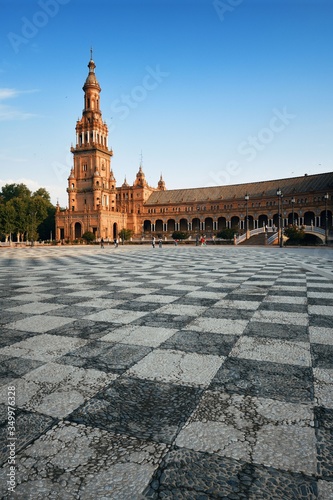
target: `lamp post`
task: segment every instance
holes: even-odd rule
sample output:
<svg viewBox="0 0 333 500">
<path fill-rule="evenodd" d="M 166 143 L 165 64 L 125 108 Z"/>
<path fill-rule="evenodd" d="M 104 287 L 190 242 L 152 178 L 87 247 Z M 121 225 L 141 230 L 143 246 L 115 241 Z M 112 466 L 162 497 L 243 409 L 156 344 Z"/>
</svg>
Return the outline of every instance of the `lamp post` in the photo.
<svg viewBox="0 0 333 500">
<path fill-rule="evenodd" d="M 250 238 L 249 237 L 249 232 L 248 215 L 248 206 L 249 196 L 247 192 L 245 196 L 246 206 L 246 239 Z"/>
<path fill-rule="evenodd" d="M 280 247 L 284 246 L 283 245 L 282 233 L 281 214 L 280 202 L 282 198 L 282 192 L 280 188 L 278 188 L 276 194 L 278 197 L 278 235 Z"/>
<path fill-rule="evenodd" d="M 294 226 L 294 209 L 295 199 L 293 196 L 291 200 L 292 206 L 292 226 Z"/>
<path fill-rule="evenodd" d="M 328 242 L 328 220 L 327 203 L 329 198 L 329 194 L 327 192 L 324 197 L 325 199 L 325 243 L 327 246 Z"/>
</svg>

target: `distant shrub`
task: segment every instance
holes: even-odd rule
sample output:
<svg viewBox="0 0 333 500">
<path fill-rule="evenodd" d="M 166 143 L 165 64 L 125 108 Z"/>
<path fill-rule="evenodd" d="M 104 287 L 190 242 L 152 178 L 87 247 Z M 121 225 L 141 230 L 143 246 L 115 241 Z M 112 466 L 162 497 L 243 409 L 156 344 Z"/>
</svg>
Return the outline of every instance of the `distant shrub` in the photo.
<svg viewBox="0 0 333 500">
<path fill-rule="evenodd" d="M 172 234 L 172 238 L 175 240 L 186 240 L 189 236 L 189 234 L 185 232 L 179 231 L 174 231 Z"/>
</svg>

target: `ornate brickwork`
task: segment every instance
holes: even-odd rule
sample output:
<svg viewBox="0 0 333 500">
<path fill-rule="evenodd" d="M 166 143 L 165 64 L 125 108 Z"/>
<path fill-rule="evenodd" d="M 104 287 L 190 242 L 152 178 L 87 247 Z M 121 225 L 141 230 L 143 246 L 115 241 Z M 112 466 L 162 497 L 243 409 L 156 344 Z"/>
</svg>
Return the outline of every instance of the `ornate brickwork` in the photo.
<svg viewBox="0 0 333 500">
<path fill-rule="evenodd" d="M 113 151 L 108 148 L 108 128 L 102 117 L 100 106 L 100 95 L 101 89 L 95 74 L 95 64 L 91 56 L 88 66 L 89 72 L 83 87 L 84 95 L 84 106 L 82 117 L 76 124 L 76 146 L 71 148 L 73 155 L 73 165 L 68 180 L 68 208 L 62 211 L 58 205 L 56 216 L 56 235 L 59 240 L 73 240 L 81 237 L 84 232 L 93 231 L 97 238 L 112 239 L 118 236 L 122 228 L 131 229 L 136 237 L 147 237 L 153 235 L 170 236 L 174 230 L 186 231 L 193 234 L 204 233 L 211 236 L 224 228 L 236 228 L 238 232 L 246 231 L 246 220 L 248 220 L 248 229 L 278 225 L 280 215 L 283 226 L 291 224 L 310 225 L 324 227 L 332 225 L 333 173 L 329 173 L 235 185 L 189 189 L 167 190 L 161 174 L 157 187 L 149 187 L 141 163 L 132 186 L 126 181 L 118 188 L 111 166 Z M 276 195 L 280 188 L 281 196 Z"/>
</svg>

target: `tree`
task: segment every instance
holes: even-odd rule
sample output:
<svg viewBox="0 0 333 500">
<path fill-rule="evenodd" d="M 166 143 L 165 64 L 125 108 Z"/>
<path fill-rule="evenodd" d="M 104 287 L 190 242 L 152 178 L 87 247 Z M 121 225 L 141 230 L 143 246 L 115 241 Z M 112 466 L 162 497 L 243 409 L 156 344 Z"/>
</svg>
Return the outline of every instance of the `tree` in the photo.
<svg viewBox="0 0 333 500">
<path fill-rule="evenodd" d="M 299 229 L 298 227 L 294 226 L 292 226 L 284 229 L 284 233 L 287 238 L 288 238 L 287 243 L 289 245 L 300 245 L 302 244 L 305 237 L 305 233 L 303 229 Z"/>
<path fill-rule="evenodd" d="M 129 239 L 133 236 L 133 232 L 132 230 L 123 228 L 119 233 L 119 237 L 120 237 L 122 241 L 122 245 L 125 241 L 131 240 Z"/>
<path fill-rule="evenodd" d="M 5 203 L 6 202 L 11 200 L 14 198 L 28 198 L 31 196 L 31 192 L 25 184 L 21 183 L 22 184 L 18 184 L 12 183 L 14 184 L 6 184 L 6 185 L 2 187 L 1 197 Z"/>
<path fill-rule="evenodd" d="M 5 237 L 5 241 L 7 242 L 13 232 L 15 232 L 15 210 L 13 206 L 9 203 L 0 203 L 0 231 Z"/>
<path fill-rule="evenodd" d="M 178 231 L 174 231 L 172 234 L 172 238 L 175 240 L 184 240 L 188 238 L 189 236 L 189 234 L 185 232 Z"/>
<path fill-rule="evenodd" d="M 230 240 L 232 240 L 233 239 L 236 232 L 236 230 L 232 228 L 226 228 L 224 229 L 218 233 L 217 232 L 217 237 L 221 239 Z"/>
<path fill-rule="evenodd" d="M 16 233 L 18 242 L 24 239 L 24 235 L 28 238 L 34 240 L 38 239 L 39 235 L 39 226 L 44 223 L 44 231 L 48 234 L 42 238 L 47 239 L 54 227 L 55 209 L 50 200 L 50 195 L 44 188 L 40 188 L 32 194 L 30 190 L 23 184 L 8 184 L 3 186 L 0 195 L 1 216 L 0 217 L 0 230 L 5 236 L 7 241 L 10 233 Z"/>
<path fill-rule="evenodd" d="M 94 233 L 90 231 L 86 231 L 82 236 L 82 239 L 86 241 L 88 244 L 93 242 L 94 240 L 95 242 L 95 235 Z"/>
</svg>

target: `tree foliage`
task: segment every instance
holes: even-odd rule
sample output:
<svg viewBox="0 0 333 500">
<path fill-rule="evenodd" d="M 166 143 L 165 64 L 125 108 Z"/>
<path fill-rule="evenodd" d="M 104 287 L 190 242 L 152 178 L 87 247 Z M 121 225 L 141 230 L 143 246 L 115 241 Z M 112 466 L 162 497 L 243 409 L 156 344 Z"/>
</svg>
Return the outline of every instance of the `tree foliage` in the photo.
<svg viewBox="0 0 333 500">
<path fill-rule="evenodd" d="M 236 230 L 232 228 L 226 228 L 224 229 L 218 233 L 217 232 L 217 237 L 221 239 L 230 240 L 232 240 L 233 239 L 236 232 Z"/>
<path fill-rule="evenodd" d="M 94 233 L 90 231 L 86 231 L 82 236 L 82 239 L 86 241 L 88 243 L 93 243 L 91 242 L 95 241 L 95 235 Z"/>
<path fill-rule="evenodd" d="M 25 240 L 35 240 L 41 237 L 47 240 L 54 227 L 54 220 L 55 208 L 51 203 L 49 193 L 43 188 L 39 188 L 36 192 L 32 193 L 24 184 L 14 184 L 3 185 L 0 195 L 0 233 L 5 236 L 6 241 L 15 233 L 17 241 Z"/>
<path fill-rule="evenodd" d="M 189 236 L 189 234 L 185 232 L 179 231 L 174 231 L 172 234 L 172 238 L 175 240 L 184 240 L 188 238 Z"/>
<path fill-rule="evenodd" d="M 122 228 L 119 233 L 119 237 L 121 238 L 123 242 L 126 241 L 130 240 L 130 239 L 133 235 L 133 231 L 129 229 L 123 228 Z"/>
</svg>

